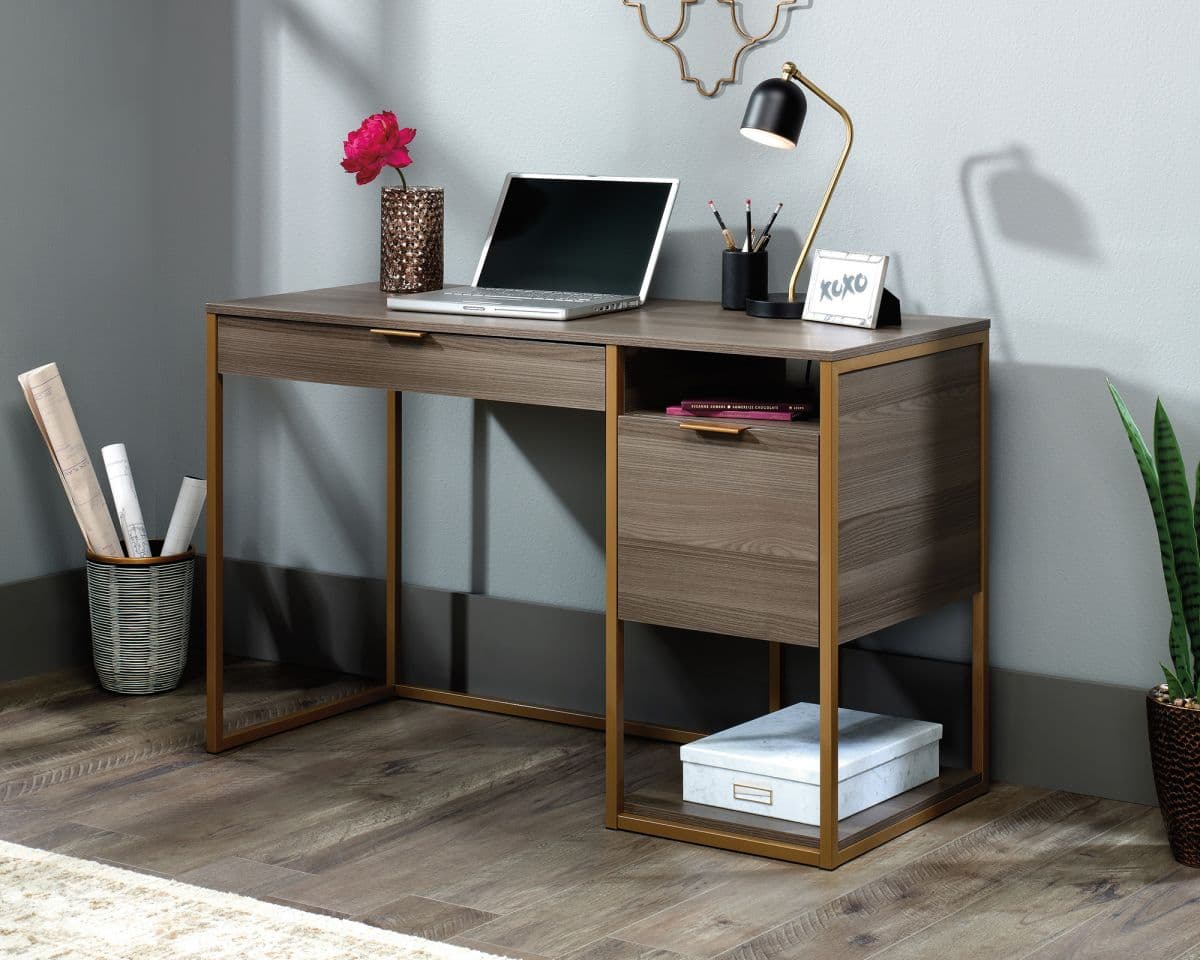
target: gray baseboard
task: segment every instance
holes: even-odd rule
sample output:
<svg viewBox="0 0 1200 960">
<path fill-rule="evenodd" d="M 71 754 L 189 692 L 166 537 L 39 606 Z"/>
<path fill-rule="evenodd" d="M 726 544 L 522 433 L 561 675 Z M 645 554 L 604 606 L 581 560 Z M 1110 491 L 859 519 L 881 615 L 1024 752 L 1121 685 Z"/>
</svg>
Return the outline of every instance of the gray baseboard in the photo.
<svg viewBox="0 0 1200 960">
<path fill-rule="evenodd" d="M 0 682 L 66 669 L 91 665 L 90 633 L 84 572 L 81 568 L 0 586 Z"/>
<path fill-rule="evenodd" d="M 501 598 L 454 593 L 406 584 L 401 591 L 401 674 L 407 682 L 592 713 L 603 711 L 603 621 L 602 614 Z M 1145 803 L 1155 802 L 1145 737 L 1143 689 L 992 669 L 992 759 L 995 779 Z M 371 676 L 383 674 L 384 583 L 378 580 L 322 574 L 230 559 L 226 564 L 226 647 L 228 654 L 286 661 Z M 767 652 L 761 642 L 628 623 L 626 630 L 627 717 L 687 729 L 717 730 L 757 716 L 766 707 Z M 968 750 L 969 672 L 965 664 L 923 659 L 850 644 L 842 649 L 842 706 L 933 720 L 944 724 L 943 755 L 947 762 L 963 762 Z M 0 587 L 0 635 L 6 638 L 0 681 L 89 662 L 85 589 L 81 570 Z M 784 694 L 787 701 L 816 700 L 817 663 L 814 649 L 786 648 L 784 662 Z M 204 578 L 200 567 L 196 581 L 195 656 L 202 657 Z"/>
</svg>

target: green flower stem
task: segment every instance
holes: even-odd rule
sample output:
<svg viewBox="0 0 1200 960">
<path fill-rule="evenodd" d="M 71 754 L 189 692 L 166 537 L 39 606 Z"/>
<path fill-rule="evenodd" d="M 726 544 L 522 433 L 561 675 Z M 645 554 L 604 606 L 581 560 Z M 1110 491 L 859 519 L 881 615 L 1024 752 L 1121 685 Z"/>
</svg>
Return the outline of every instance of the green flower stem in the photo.
<svg viewBox="0 0 1200 960">
<path fill-rule="evenodd" d="M 407 190 L 407 184 L 406 179 L 401 168 L 397 166 L 393 168 L 397 170 L 400 177 L 403 190 Z"/>
</svg>

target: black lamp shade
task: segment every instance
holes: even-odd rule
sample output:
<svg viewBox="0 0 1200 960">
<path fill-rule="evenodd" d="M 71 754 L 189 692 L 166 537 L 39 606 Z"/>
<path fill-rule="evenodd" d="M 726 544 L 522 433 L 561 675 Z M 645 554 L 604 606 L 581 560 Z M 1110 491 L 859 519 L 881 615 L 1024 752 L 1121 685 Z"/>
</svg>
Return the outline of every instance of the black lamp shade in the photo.
<svg viewBox="0 0 1200 960">
<path fill-rule="evenodd" d="M 741 125 L 741 133 L 750 139 L 763 144 L 780 148 L 794 148 L 797 142 L 807 113 L 807 100 L 802 89 L 796 84 L 781 78 L 771 78 L 760 83 L 751 94 Z"/>
</svg>

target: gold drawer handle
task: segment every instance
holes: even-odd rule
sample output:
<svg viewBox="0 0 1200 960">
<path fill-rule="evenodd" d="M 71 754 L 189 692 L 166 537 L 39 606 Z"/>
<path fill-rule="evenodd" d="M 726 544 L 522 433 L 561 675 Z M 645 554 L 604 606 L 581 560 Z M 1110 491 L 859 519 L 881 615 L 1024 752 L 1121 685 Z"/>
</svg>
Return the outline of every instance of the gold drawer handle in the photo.
<svg viewBox="0 0 1200 960">
<path fill-rule="evenodd" d="M 692 422 L 682 422 L 678 424 L 681 429 L 694 431 L 700 433 L 711 433 L 734 436 L 739 436 L 749 429 L 748 427 L 725 424 L 715 424 Z"/>
<path fill-rule="evenodd" d="M 371 328 L 369 333 L 390 337 L 413 339 L 423 339 L 427 334 L 422 331 L 416 331 L 380 328 Z"/>
</svg>

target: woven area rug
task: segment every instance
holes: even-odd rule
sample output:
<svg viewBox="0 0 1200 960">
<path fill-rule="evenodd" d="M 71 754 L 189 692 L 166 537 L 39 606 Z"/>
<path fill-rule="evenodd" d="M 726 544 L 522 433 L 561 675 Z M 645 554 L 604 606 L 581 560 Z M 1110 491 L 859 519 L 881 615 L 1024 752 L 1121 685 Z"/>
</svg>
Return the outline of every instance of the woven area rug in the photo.
<svg viewBox="0 0 1200 960">
<path fill-rule="evenodd" d="M 377 960 L 482 960 L 487 954 L 281 906 L 0 841 L 0 957 L 18 957 L 27 960 L 153 960 L 160 958 L 195 960 Z"/>
</svg>

